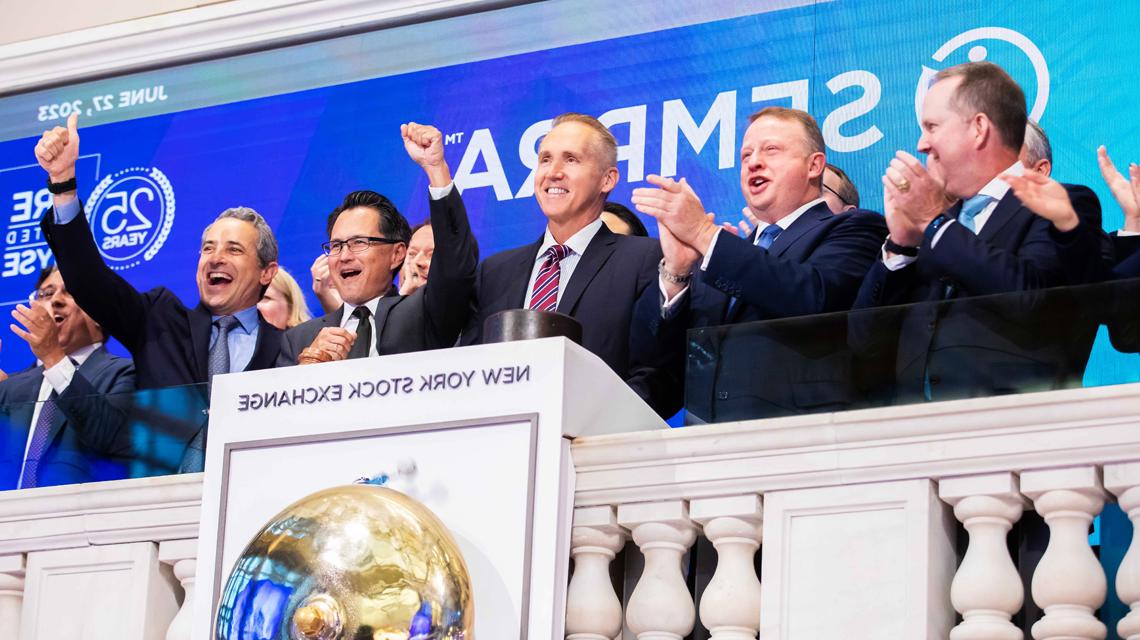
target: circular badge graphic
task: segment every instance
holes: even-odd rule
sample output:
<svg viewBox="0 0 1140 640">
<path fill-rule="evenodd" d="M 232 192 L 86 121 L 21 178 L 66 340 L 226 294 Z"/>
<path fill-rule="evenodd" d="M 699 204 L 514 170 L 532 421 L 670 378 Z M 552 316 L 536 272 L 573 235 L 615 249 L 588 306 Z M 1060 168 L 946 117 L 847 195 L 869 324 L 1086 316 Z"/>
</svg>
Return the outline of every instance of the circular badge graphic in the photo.
<svg viewBox="0 0 1140 640">
<path fill-rule="evenodd" d="M 108 266 L 115 270 L 125 270 L 153 258 L 162 247 L 170 233 L 175 213 L 175 201 L 173 189 L 167 177 L 157 168 L 131 167 L 104 177 L 90 194 L 88 219 L 98 248 Z"/>
</svg>

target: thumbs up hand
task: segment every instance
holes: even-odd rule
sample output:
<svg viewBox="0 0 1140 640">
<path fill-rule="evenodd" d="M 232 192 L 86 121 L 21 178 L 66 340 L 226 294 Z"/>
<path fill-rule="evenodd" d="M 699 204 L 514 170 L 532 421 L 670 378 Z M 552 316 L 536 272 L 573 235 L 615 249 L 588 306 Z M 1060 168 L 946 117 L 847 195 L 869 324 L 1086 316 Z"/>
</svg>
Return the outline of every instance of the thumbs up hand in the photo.
<svg viewBox="0 0 1140 640">
<path fill-rule="evenodd" d="M 35 154 L 38 162 L 47 172 L 52 182 L 64 182 L 75 176 L 75 167 L 79 152 L 79 135 L 77 129 L 78 114 L 73 113 L 68 119 L 66 128 L 58 126 L 50 130 L 45 131 L 35 148 Z"/>
</svg>

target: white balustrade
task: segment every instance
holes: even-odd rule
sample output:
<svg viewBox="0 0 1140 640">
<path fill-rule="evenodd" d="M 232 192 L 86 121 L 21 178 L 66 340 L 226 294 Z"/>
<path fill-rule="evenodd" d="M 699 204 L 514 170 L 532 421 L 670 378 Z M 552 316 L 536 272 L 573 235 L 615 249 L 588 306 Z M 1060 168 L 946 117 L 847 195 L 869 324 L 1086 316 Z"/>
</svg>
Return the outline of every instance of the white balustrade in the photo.
<svg viewBox="0 0 1140 640">
<path fill-rule="evenodd" d="M 713 577 L 703 591 L 699 608 L 701 622 L 710 632 L 712 640 L 754 640 L 759 632 L 761 597 L 761 583 L 755 572 L 754 557 L 762 539 L 762 500 L 756 494 L 694 500 L 690 502 L 690 517 L 701 524 L 705 535 L 717 550 L 717 564 Z"/>
<path fill-rule="evenodd" d="M 177 613 L 171 622 L 165 635 L 165 640 L 190 640 L 192 627 L 191 615 L 195 592 L 197 543 L 196 539 L 165 541 L 159 545 L 159 560 L 165 564 L 171 565 L 175 577 L 179 582 L 183 590 L 182 602 Z"/>
<path fill-rule="evenodd" d="M 627 504 L 618 507 L 618 522 L 632 532 L 632 536 L 645 558 L 644 569 L 627 604 L 626 623 L 639 640 L 680 640 L 692 631 L 696 617 L 695 605 L 686 585 L 681 563 L 684 555 L 695 540 L 697 531 L 689 517 L 687 504 L 682 500 L 662 502 Z"/>
<path fill-rule="evenodd" d="M 617 524 L 615 510 L 610 506 L 575 509 L 571 539 L 571 556 L 574 561 L 574 571 L 567 590 L 566 636 L 568 640 L 611 640 L 621 632 L 622 620 L 622 606 L 611 581 L 609 567 L 618 552 L 623 548 L 626 538 L 625 532 Z"/>
<path fill-rule="evenodd" d="M 1012 624 L 1011 618 L 1024 604 L 1024 591 L 1020 577 L 1008 551 L 1005 539 L 1013 524 L 1021 518 L 1026 502 L 1020 493 L 1017 479 L 1012 472 L 942 479 L 939 488 L 940 497 L 953 506 L 955 515 L 969 533 L 969 545 L 951 585 L 951 603 L 964 619 L 950 633 L 950 640 L 1021 640 L 1023 633 Z"/>
<path fill-rule="evenodd" d="M 1098 469 L 1092 466 L 1025 471 L 1021 476 L 1021 491 L 1033 500 L 1035 508 L 1049 526 L 1050 535 L 1048 546 L 1035 571 L 1032 582 L 1032 593 L 1034 600 L 1046 614 L 1032 626 L 1032 635 L 1037 640 L 1103 640 L 1108 630 L 1095 616 L 1095 612 L 1106 600 L 1107 582 L 1102 569 L 1088 543 L 1089 525 L 1103 507 L 1105 494 Z"/>
<path fill-rule="evenodd" d="M 7 638 L 18 638 L 20 633 L 21 615 L 23 599 L 24 585 L 25 557 L 21 554 L 0 557 L 0 637 Z"/>
<path fill-rule="evenodd" d="M 1140 640 L 1140 463 L 1133 463 L 1105 465 L 1103 474 L 1105 487 L 1118 497 L 1118 505 L 1127 514 L 1133 525 L 1133 536 L 1129 548 L 1118 569 L 1116 576 L 1116 586 L 1117 596 L 1130 607 L 1130 611 L 1117 625 L 1117 634 L 1125 640 Z"/>
</svg>

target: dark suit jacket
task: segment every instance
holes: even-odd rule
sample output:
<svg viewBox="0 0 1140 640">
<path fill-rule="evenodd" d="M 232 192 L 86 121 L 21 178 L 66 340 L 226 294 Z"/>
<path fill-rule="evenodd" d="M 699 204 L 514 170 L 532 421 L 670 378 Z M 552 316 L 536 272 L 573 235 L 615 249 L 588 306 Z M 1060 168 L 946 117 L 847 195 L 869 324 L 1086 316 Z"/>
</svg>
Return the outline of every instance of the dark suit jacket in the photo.
<svg viewBox="0 0 1140 640">
<path fill-rule="evenodd" d="M 639 340 L 656 340 L 656 345 L 640 341 L 638 350 L 656 348 L 682 355 L 686 348 L 685 329 L 825 313 L 848 309 L 862 279 L 880 249 L 887 230 L 880 214 L 863 210 L 832 214 L 823 202 L 801 214 L 765 251 L 748 239 L 721 232 L 704 271 L 696 268 L 690 290 L 663 319 L 660 295 L 638 304 Z M 701 421 L 719 421 L 839 409 L 851 402 L 843 329 L 810 330 L 807 323 L 818 326 L 820 319 L 802 320 L 697 332 L 687 363 L 688 373 L 685 388 L 686 409 Z M 676 355 L 670 361 L 675 368 L 682 359 Z"/>
<path fill-rule="evenodd" d="M 1081 226 L 1067 234 L 1057 233 L 1050 222 L 1028 210 L 1010 190 L 1000 201 L 978 236 L 958 223 L 947 227 L 935 248 L 925 239 L 916 262 L 892 273 L 878 260 L 867 275 L 856 302 L 856 309 L 919 302 L 916 306 L 853 314 L 849 320 L 851 344 L 867 367 L 893 379 L 880 390 L 888 402 L 913 402 L 928 397 L 936 400 L 1042 390 L 1079 385 L 1098 324 L 1082 300 L 1080 290 L 1066 288 L 1043 291 L 1046 287 L 1087 282 L 1106 246 L 1096 234 L 1082 235 L 1082 227 L 1099 226 L 1099 200 L 1085 187 L 1069 187 L 1071 199 L 1081 218 Z M 959 203 L 946 212 L 948 217 L 957 218 Z M 959 301 L 972 295 L 985 297 Z"/>
<path fill-rule="evenodd" d="M 656 295 L 657 267 L 662 256 L 660 246 L 655 239 L 614 234 L 603 225 L 580 257 L 569 282 L 563 284 L 557 307 L 558 312 L 575 318 L 583 326 L 582 346 L 598 356 L 653 408 L 663 415 L 672 415 L 679 406 L 679 400 L 668 397 L 660 383 L 658 362 L 652 357 L 633 355 L 630 350 L 631 323 L 635 301 L 647 291 Z M 474 314 L 461 339 L 461 345 L 481 343 L 484 320 L 497 312 L 525 307 L 529 280 L 542 242 L 541 238 L 534 243 L 495 254 L 480 264 L 476 276 Z"/>
<path fill-rule="evenodd" d="M 394 288 L 379 300 L 374 320 L 378 354 L 384 355 L 450 347 L 454 345 L 470 314 L 470 302 L 473 292 L 478 250 L 462 200 L 455 187 L 446 198 L 431 201 L 430 211 L 435 248 L 426 285 L 407 296 L 399 296 Z M 322 328 L 341 325 L 344 306 L 336 311 L 294 327 L 285 333 L 277 366 L 296 365 L 299 353 L 310 344 Z"/>
<path fill-rule="evenodd" d="M 125 413 L 118 402 L 104 394 L 127 394 L 135 389 L 135 373 L 132 361 L 111 355 L 105 348 L 98 348 L 79 367 L 69 386 L 55 401 L 59 410 L 51 426 L 49 445 L 40 461 L 37 486 L 44 486 L 127 478 L 131 447 Z M 36 366 L 17 373 L 0 383 L 0 415 L 5 427 L 0 444 L 0 489 L 14 489 L 18 483 L 36 402 L 43 379 L 43 366 Z"/>
<path fill-rule="evenodd" d="M 81 214 L 65 225 L 55 225 L 53 208 L 42 220 L 41 229 L 54 255 L 68 289 L 81 308 L 130 351 L 137 367 L 137 382 L 140 389 L 203 383 L 208 380 L 208 357 L 212 318 L 211 313 L 200 303 L 192 308 L 186 306 L 168 289 L 161 287 L 141 293 L 106 265 L 99 254 L 85 216 Z M 256 348 L 246 371 L 272 367 L 280 350 L 281 332 L 259 316 L 259 329 Z"/>
</svg>

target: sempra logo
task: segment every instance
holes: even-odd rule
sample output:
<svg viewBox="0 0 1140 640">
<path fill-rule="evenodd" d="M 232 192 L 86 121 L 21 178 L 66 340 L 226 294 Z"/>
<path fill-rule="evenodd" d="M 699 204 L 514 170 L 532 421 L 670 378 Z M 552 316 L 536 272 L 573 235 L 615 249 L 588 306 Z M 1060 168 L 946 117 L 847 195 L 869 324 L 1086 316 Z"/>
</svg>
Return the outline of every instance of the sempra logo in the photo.
<svg viewBox="0 0 1140 640">
<path fill-rule="evenodd" d="M 999 40 L 1015 46 L 1028 58 L 1034 70 L 1037 90 L 1034 102 L 1029 111 L 1030 118 L 1040 120 L 1048 102 L 1050 87 L 1050 79 L 1047 64 L 1041 51 L 1028 37 L 1014 30 L 998 27 L 982 27 L 963 32 L 944 43 L 932 56 L 933 61 L 941 63 L 952 53 L 970 44 L 974 44 L 967 53 L 968 60 L 976 62 L 987 59 L 990 51 L 979 42 L 990 40 Z M 929 86 L 937 71 L 923 64 L 922 71 L 916 90 L 914 107 L 917 118 L 921 124 L 922 105 Z M 1026 84 L 1018 78 L 1024 89 Z"/>
</svg>

